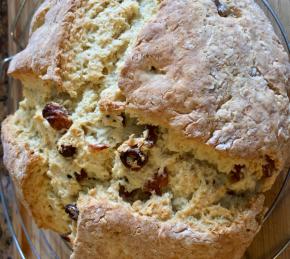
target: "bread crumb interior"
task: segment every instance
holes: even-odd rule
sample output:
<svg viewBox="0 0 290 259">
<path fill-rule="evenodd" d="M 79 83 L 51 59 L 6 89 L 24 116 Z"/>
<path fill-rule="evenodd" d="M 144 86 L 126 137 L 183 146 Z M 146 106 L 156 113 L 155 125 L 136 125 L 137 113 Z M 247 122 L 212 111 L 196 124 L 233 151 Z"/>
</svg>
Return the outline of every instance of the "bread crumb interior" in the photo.
<svg viewBox="0 0 290 259">
<path fill-rule="evenodd" d="M 206 231 L 230 225 L 246 207 L 256 193 L 260 191 L 263 178 L 263 166 L 265 161 L 253 161 L 222 156 L 205 145 L 194 142 L 158 125 L 144 125 L 124 109 L 108 111 L 102 109 L 100 104 L 104 101 L 110 104 L 123 105 L 125 101 L 118 87 L 118 76 L 126 58 L 136 40 L 136 36 L 142 27 L 156 12 L 160 1 L 154 0 L 125 0 L 121 1 L 89 1 L 78 10 L 78 27 L 74 29 L 77 34 L 67 47 L 65 54 L 66 61 L 63 65 L 63 81 L 67 92 L 56 92 L 53 85 L 44 87 L 37 81 L 33 87 L 29 81 L 24 82 L 24 92 L 25 98 L 16 114 L 17 138 L 29 144 L 31 149 L 44 158 L 48 163 L 47 179 L 49 200 L 52 210 L 58 211 L 61 216 L 57 224 L 71 224 L 71 232 L 76 233 L 76 225 L 63 210 L 67 204 L 76 204 L 88 195 L 98 200 L 106 199 L 120 203 L 141 215 L 154 217 L 162 221 L 183 221 L 198 231 Z M 42 111 L 45 105 L 51 102 L 59 103 L 71 113 L 72 125 L 66 132 L 54 130 L 42 115 Z M 129 148 L 140 149 L 146 156 L 147 161 L 137 170 L 132 170 L 125 165 L 121 158 L 122 152 L 126 152 Z M 76 148 L 76 155 L 68 158 L 61 155 L 57 148 L 62 145 L 70 145 Z M 152 146 L 147 144 L 150 126 L 156 131 L 156 142 Z M 166 173 L 166 183 L 159 183 Z M 85 173 L 80 180 L 81 171 Z M 36 92 L 35 87 L 41 90 Z"/>
</svg>

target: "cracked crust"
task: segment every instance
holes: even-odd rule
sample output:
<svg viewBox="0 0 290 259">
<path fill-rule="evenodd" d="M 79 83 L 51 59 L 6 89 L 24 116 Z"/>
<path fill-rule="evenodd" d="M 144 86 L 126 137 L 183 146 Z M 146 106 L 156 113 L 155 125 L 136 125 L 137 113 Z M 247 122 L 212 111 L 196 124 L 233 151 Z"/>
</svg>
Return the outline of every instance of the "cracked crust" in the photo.
<svg viewBox="0 0 290 259">
<path fill-rule="evenodd" d="M 267 155 L 276 161 L 277 172 L 284 167 L 288 159 L 289 139 L 289 101 L 287 93 L 289 89 L 289 61 L 270 24 L 253 0 L 233 1 L 242 11 L 242 17 L 218 17 L 213 0 L 195 1 L 168 0 L 163 2 L 158 14 L 142 31 L 131 56 L 127 61 L 121 75 L 119 85 L 128 103 L 105 101 L 100 102 L 100 109 L 105 112 L 128 111 L 147 123 L 164 126 L 188 137 L 187 145 L 194 143 L 210 146 L 228 156 L 255 159 L 263 158 Z M 260 227 L 256 219 L 262 211 L 263 198 L 259 197 L 229 228 L 201 233 L 196 232 L 183 225 L 170 222 L 161 222 L 152 218 L 139 216 L 120 204 L 107 201 L 99 202 L 92 199 L 83 200 L 79 204 L 81 213 L 78 222 L 77 236 L 75 241 L 73 258 L 240 258 Z M 64 53 L 76 15 L 75 12 L 83 1 L 46 0 L 36 13 L 31 28 L 31 37 L 27 48 L 16 56 L 11 63 L 9 73 L 16 78 L 28 83 L 36 79 L 41 83 L 33 85 L 55 88 L 67 92 L 74 97 L 76 93 L 71 84 L 64 84 L 65 63 L 68 62 Z M 26 144 L 16 141 L 17 129 L 15 125 L 14 117 L 10 117 L 2 124 L 2 140 L 4 147 L 4 161 L 17 186 L 19 192 L 40 227 L 49 228 L 61 233 L 68 233 L 68 223 L 63 220 L 61 215 L 47 207 L 49 203 L 45 186 L 49 186 L 46 176 L 47 162 L 44 157 L 29 149 Z M 253 66 L 257 66 L 261 75 L 249 76 Z"/>
<path fill-rule="evenodd" d="M 87 198 L 81 201 L 78 205 L 81 210 L 80 218 L 78 224 L 78 231 L 74 247 L 74 252 L 71 259 L 84 258 L 120 258 L 124 259 L 133 258 L 139 259 L 146 258 L 183 258 L 208 259 L 215 258 L 234 259 L 241 258 L 250 243 L 260 227 L 256 219 L 258 215 L 262 210 L 264 198 L 260 195 L 252 204 L 249 209 L 241 213 L 240 217 L 227 228 L 217 230 L 210 232 L 198 232 L 191 229 L 185 224 L 172 222 L 162 222 L 158 221 L 153 218 L 139 216 L 133 213 L 127 208 L 119 204 L 108 201 L 97 201 L 91 198 Z"/>
<path fill-rule="evenodd" d="M 49 204 L 48 196 L 49 186 L 49 180 L 46 175 L 48 168 L 47 162 L 44 157 L 36 153 L 30 149 L 27 143 L 22 143 L 17 140 L 17 132 L 18 130 L 15 125 L 15 117 L 9 116 L 3 123 L 1 136 L 4 152 L 3 162 L 13 179 L 18 195 L 21 199 L 22 203 L 28 208 L 39 227 L 46 228 L 62 233 L 66 233 L 68 230 L 68 226 L 61 219 L 61 215 L 57 211 L 53 211 Z"/>
<path fill-rule="evenodd" d="M 76 17 L 75 11 L 81 6 L 81 0 L 58 1 L 60 0 L 46 0 L 38 9 L 33 18 L 30 30 L 30 38 L 27 47 L 21 52 L 16 55 L 11 62 L 9 67 L 8 74 L 12 75 L 15 78 L 25 81 L 32 78 L 37 79 L 41 79 L 43 83 L 48 82 L 53 83 L 59 91 L 66 91 L 70 92 L 69 88 L 65 89 L 62 83 L 62 65 L 66 62 L 63 56 L 63 52 L 65 51 L 72 27 L 72 26 Z"/>
<path fill-rule="evenodd" d="M 252 0 L 238 1 L 232 1 L 233 5 L 241 10 L 241 17 L 222 17 L 218 15 L 214 1 L 209 0 L 203 1 L 169 1 L 163 1 L 159 12 L 156 16 L 142 31 L 139 35 L 137 43 L 122 72 L 119 84 L 127 101 L 127 107 L 136 117 L 141 118 L 146 123 L 151 123 L 168 127 L 199 143 L 204 144 L 233 157 L 241 157 L 252 160 L 261 158 L 267 155 L 275 160 L 279 169 L 283 168 L 288 158 L 289 143 L 289 99 L 287 93 L 290 88 L 289 82 L 290 69 L 288 57 L 263 12 Z M 253 76 L 251 69 L 257 68 L 257 75 Z"/>
</svg>

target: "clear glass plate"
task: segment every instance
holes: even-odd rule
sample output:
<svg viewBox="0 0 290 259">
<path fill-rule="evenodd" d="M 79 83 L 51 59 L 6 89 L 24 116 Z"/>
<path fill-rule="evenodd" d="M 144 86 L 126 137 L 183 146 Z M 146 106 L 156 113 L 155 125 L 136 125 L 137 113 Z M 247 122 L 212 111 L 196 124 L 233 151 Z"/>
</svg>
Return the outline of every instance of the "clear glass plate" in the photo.
<svg viewBox="0 0 290 259">
<path fill-rule="evenodd" d="M 12 258 L 69 258 L 71 251 L 69 244 L 60 236 L 50 231 L 46 231 L 38 228 L 34 223 L 31 217 L 25 208 L 18 202 L 11 178 L 7 174 L 4 170 L 0 172 L 0 195 L 2 202 L 4 215 L 5 215 L 7 226 L 12 236 L 14 247 Z M 10 40 L 12 47 L 10 45 L 10 54 L 12 55 L 24 48 L 28 39 L 28 31 L 31 17 L 36 8 L 43 1 L 35 0 L 16 1 L 15 10 L 9 10 L 9 15 L 14 15 L 15 19 L 10 27 Z M 270 216 L 280 198 L 281 198 L 289 177 L 289 172 L 284 172 L 277 180 L 273 189 L 267 195 L 266 205 L 270 208 L 266 218 Z M 271 21 L 278 36 L 286 49 L 290 56 L 289 45 L 287 39 L 287 35 L 280 21 L 267 1 L 262 0 L 257 1 Z M 8 96 L 6 103 L 8 107 L 8 112 L 12 113 L 16 110 L 18 102 L 22 98 L 19 83 L 12 79 L 9 79 Z M 281 245 L 280 248 L 267 257 L 274 258 L 274 254 L 278 255 L 279 251 L 286 248 L 289 241 Z M 1 69 L 5 69 L 9 61 L 9 58 L 2 62 Z M 259 258 L 265 258 L 264 253 L 256 256 Z M 246 258 L 257 259 L 252 257 L 246 256 Z"/>
</svg>

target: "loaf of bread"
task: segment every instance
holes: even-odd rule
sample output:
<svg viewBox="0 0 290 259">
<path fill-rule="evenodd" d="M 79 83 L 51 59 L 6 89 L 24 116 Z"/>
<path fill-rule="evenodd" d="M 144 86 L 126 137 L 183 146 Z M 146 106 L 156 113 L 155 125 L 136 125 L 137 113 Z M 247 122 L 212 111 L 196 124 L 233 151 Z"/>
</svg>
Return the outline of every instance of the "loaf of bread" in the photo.
<svg viewBox="0 0 290 259">
<path fill-rule="evenodd" d="M 4 147 L 4 161 L 14 181 L 21 198 L 40 227 L 50 229 L 67 236 L 73 247 L 72 258 L 195 258 L 235 259 L 241 257 L 260 228 L 265 210 L 263 193 L 270 189 L 279 173 L 289 166 L 290 132 L 289 78 L 290 72 L 289 59 L 273 29 L 271 24 L 254 0 L 45 0 L 33 18 L 28 46 L 14 57 L 10 65 L 9 74 L 23 82 L 24 99 L 15 114 L 7 118 L 2 125 L 2 140 Z"/>
</svg>

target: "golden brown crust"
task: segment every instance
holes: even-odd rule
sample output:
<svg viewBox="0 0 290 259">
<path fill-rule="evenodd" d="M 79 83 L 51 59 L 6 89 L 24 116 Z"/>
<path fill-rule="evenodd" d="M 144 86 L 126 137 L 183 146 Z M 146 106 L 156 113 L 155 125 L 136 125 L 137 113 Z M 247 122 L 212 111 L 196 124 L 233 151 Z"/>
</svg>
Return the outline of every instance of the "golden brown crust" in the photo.
<svg viewBox="0 0 290 259">
<path fill-rule="evenodd" d="M 274 32 L 272 26 L 258 6 L 252 0 L 232 1 L 233 5 L 241 10 L 241 17 L 219 17 L 214 1 L 197 1 L 181 0 L 175 1 L 165 0 L 162 4 L 159 12 L 151 22 L 145 26 L 139 35 L 137 43 L 122 72 L 119 85 L 127 99 L 127 106 L 136 117 L 141 118 L 145 123 L 161 124 L 200 142 L 213 147 L 217 150 L 232 156 L 248 158 L 252 160 L 262 158 L 267 155 L 276 160 L 276 164 L 279 169 L 283 168 L 289 152 L 289 100 L 288 96 L 290 68 L 287 55 Z"/>
<path fill-rule="evenodd" d="M 202 259 L 219 258 L 230 259 L 241 258 L 245 250 L 248 246 L 259 229 L 259 225 L 255 218 L 262 211 L 264 197 L 260 196 L 255 200 L 250 208 L 242 213 L 237 221 L 232 223 L 230 227 L 210 232 L 197 232 L 191 229 L 186 224 L 170 222 L 161 222 L 151 218 L 134 214 L 127 208 L 119 204 L 108 201 L 85 200 L 78 205 L 81 210 L 76 240 L 74 246 L 74 252 L 71 258 L 125 258 L 149 258 L 189 258 Z"/>
<path fill-rule="evenodd" d="M 29 147 L 28 143 L 23 143 L 17 139 L 17 129 L 15 126 L 15 120 L 14 116 L 9 116 L 2 124 L 1 140 L 3 145 L 4 153 L 3 161 L 13 179 L 18 194 L 23 204 L 28 208 L 39 227 L 47 228 L 62 233 L 66 233 L 68 230 L 68 226 L 61 219 L 61 215 L 58 214 L 57 211 L 53 210 L 49 204 L 48 196 L 49 192 L 49 179 L 46 175 L 48 168 L 47 162 L 41 155 L 37 154 L 32 150 Z M 62 222 L 59 224 L 56 222 Z"/>
<path fill-rule="evenodd" d="M 16 55 L 11 62 L 7 73 L 18 79 L 24 80 L 28 77 L 33 78 L 38 78 L 44 81 L 53 81 L 60 90 L 62 86 L 61 77 L 61 65 L 62 59 L 61 55 L 65 45 L 75 16 L 74 12 L 81 3 L 79 0 L 71 0 L 67 1 L 61 0 L 46 0 L 36 12 L 32 21 L 30 38 L 27 47 L 21 52 Z"/>
<path fill-rule="evenodd" d="M 219 17 L 213 1 L 168 0 L 163 2 L 160 10 L 155 19 L 146 26 L 141 33 L 132 55 L 127 61 L 119 84 L 127 100 L 127 108 L 122 103 L 105 100 L 99 103 L 100 110 L 105 113 L 121 113 L 127 109 L 145 122 L 168 127 L 190 138 L 224 152 L 225 156 L 234 156 L 252 159 L 263 157 L 267 155 L 276 160 L 277 171 L 285 165 L 289 147 L 289 100 L 287 94 L 289 86 L 289 65 L 287 57 L 273 32 L 272 28 L 253 0 L 233 1 L 243 12 L 240 18 L 229 17 L 225 18 Z M 138 215 L 122 205 L 108 201 L 98 202 L 94 200 L 87 200 L 79 205 L 81 212 L 78 223 L 78 231 L 74 246 L 73 258 L 240 258 L 258 230 L 260 224 L 254 218 L 262 212 L 263 197 L 258 197 L 250 208 L 241 213 L 237 221 L 233 222 L 230 227 L 211 230 L 203 233 L 195 231 L 182 223 L 164 222 Z M 27 82 L 36 78 L 43 83 L 49 81 L 51 87 L 70 92 L 70 88 L 65 86 L 62 69 L 69 58 L 65 54 L 69 36 L 75 33 L 70 30 L 75 23 L 76 9 L 85 1 L 77 0 L 46 0 L 35 16 L 31 29 L 31 38 L 26 49 L 14 57 L 8 72 L 15 77 Z M 49 207 L 48 190 L 51 186 L 47 174 L 48 167 L 45 158 L 31 150 L 26 143 L 19 142 L 14 117 L 10 117 L 3 124 L 2 140 L 4 145 L 4 161 L 13 178 L 22 197 L 26 202 L 39 226 L 52 229 L 62 233 L 68 232 L 68 224 L 62 219 L 63 215 L 54 211 Z M 249 71 L 255 64 L 262 75 L 251 76 Z"/>
</svg>

